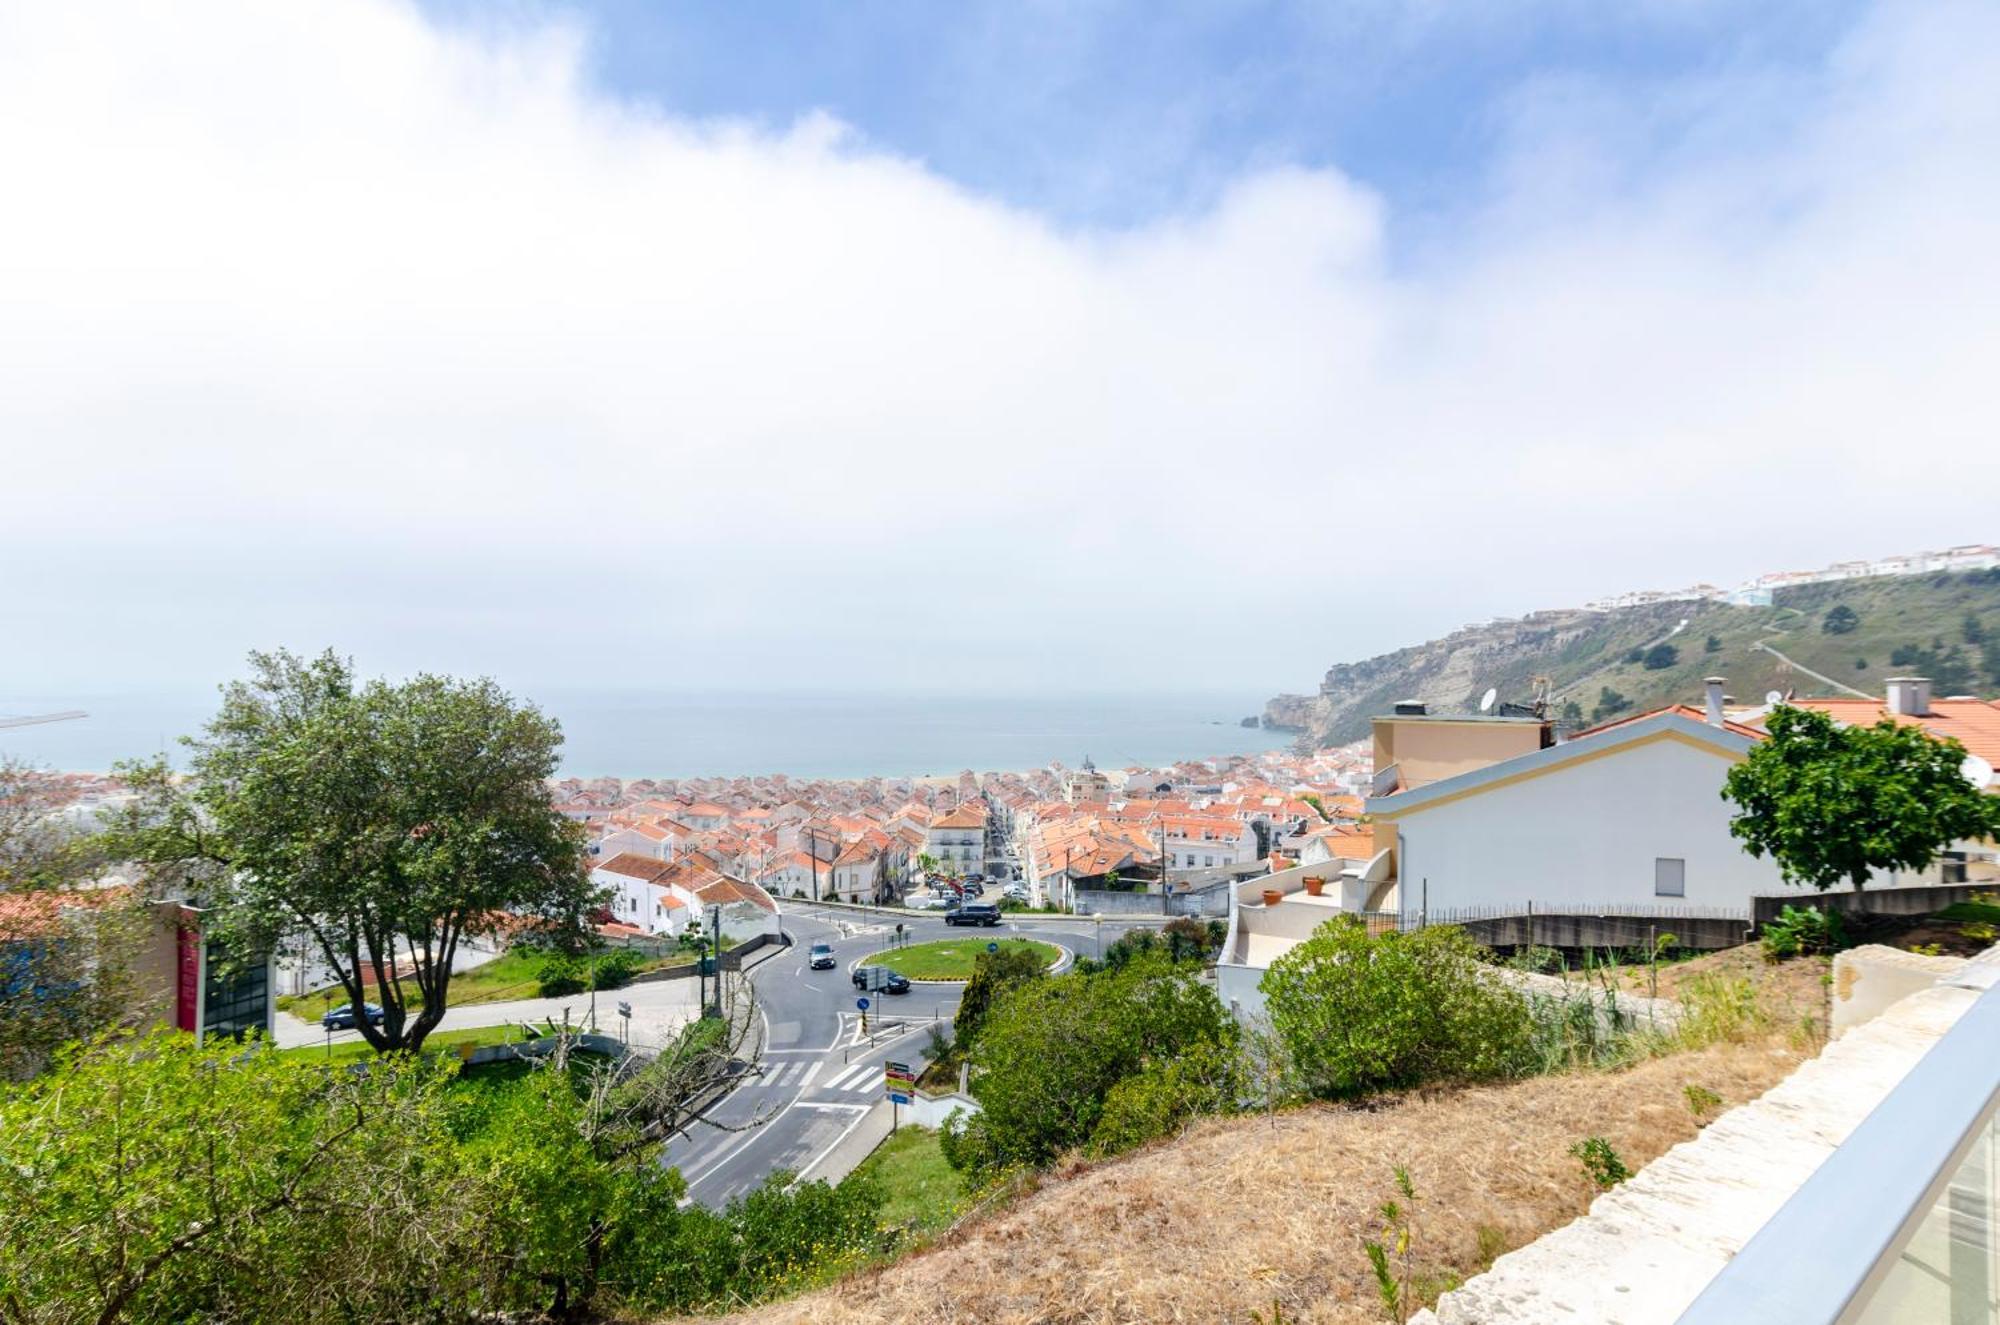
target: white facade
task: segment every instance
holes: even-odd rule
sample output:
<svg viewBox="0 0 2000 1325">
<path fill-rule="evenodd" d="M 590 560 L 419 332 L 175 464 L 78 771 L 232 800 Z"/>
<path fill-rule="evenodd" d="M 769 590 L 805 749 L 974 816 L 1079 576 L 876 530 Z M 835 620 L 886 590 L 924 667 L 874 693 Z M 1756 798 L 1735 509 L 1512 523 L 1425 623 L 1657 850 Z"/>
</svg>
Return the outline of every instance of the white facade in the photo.
<svg viewBox="0 0 2000 1325">
<path fill-rule="evenodd" d="M 1583 741 L 1560 745 L 1369 803 L 1369 812 L 1394 823 L 1400 909 L 1409 914 L 1423 907 L 1434 917 L 1462 908 L 1534 908 L 1586 912 L 1599 907 L 1676 907 L 1748 910 L 1752 897 L 1788 891 L 1773 860 L 1753 858 L 1727 830 L 1732 810 L 1719 793 L 1728 770 L 1750 747 L 1750 738 L 1668 712 Z"/>
<path fill-rule="evenodd" d="M 590 874 L 594 887 L 610 891 L 606 905 L 615 922 L 636 927 L 649 934 L 677 935 L 685 928 L 693 899 L 671 886 L 656 883 L 623 870 L 597 867 Z"/>
</svg>

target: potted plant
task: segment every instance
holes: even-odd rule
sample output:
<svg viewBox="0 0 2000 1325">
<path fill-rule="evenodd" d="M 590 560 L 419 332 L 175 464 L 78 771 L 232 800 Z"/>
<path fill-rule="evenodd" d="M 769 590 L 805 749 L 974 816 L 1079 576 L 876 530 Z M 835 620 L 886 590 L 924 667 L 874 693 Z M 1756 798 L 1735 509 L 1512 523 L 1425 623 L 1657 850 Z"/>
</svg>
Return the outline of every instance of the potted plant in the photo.
<svg viewBox="0 0 2000 1325">
<path fill-rule="evenodd" d="M 1274 907 L 1279 904 L 1284 894 L 1280 889 L 1267 888 L 1262 891 L 1263 904 L 1267 907 Z"/>
<path fill-rule="evenodd" d="M 1305 891 L 1309 896 L 1318 897 L 1322 895 L 1325 882 L 1324 878 L 1320 876 L 1306 876 L 1303 881 Z"/>
</svg>

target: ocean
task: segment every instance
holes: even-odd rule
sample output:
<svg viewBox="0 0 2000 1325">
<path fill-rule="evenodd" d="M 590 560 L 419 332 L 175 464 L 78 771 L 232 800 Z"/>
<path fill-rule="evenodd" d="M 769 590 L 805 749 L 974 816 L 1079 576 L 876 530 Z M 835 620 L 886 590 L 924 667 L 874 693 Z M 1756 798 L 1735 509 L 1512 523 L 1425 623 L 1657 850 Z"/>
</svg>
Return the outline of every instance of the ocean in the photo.
<svg viewBox="0 0 2000 1325">
<path fill-rule="evenodd" d="M 561 722 L 565 735 L 563 775 L 638 777 L 740 776 L 779 773 L 808 778 L 950 775 L 963 770 L 1025 770 L 1058 760 L 1074 768 L 1087 756 L 1102 766 L 1145 765 L 1279 748 L 1290 743 L 1288 734 L 1238 726 L 1239 718 L 1262 711 L 1263 697 L 1243 693 L 1039 696 L 664 692 L 543 689 L 527 697 Z M 0 716 L 82 709 L 88 718 L 0 731 L 0 754 L 67 771 L 107 771 L 115 760 L 161 752 L 180 755 L 176 737 L 196 731 L 216 707 L 213 691 L 157 694 L 0 696 Z"/>
</svg>

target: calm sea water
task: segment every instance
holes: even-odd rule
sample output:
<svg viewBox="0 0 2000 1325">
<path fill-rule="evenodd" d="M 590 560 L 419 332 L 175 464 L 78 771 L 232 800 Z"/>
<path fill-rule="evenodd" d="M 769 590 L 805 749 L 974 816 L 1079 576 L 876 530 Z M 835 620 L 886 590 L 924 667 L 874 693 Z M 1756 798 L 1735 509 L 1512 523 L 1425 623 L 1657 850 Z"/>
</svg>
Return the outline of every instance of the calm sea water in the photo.
<svg viewBox="0 0 2000 1325">
<path fill-rule="evenodd" d="M 1288 743 L 1285 734 L 1239 727 L 1238 718 L 1261 711 L 1263 697 L 1244 694 L 1132 696 L 945 696 L 671 693 L 543 690 L 533 700 L 562 722 L 566 737 L 562 770 L 567 774 L 633 777 L 737 776 L 780 772 L 799 777 L 952 775 L 960 770 L 1028 769 L 1057 760 L 1074 767 L 1088 755 L 1101 765 L 1147 764 L 1277 748 Z M 69 771 L 105 770 L 117 759 L 178 750 L 174 738 L 196 730 L 215 708 L 213 693 L 0 696 L 0 716 L 84 708 L 88 719 L 0 731 L 0 752 Z"/>
</svg>

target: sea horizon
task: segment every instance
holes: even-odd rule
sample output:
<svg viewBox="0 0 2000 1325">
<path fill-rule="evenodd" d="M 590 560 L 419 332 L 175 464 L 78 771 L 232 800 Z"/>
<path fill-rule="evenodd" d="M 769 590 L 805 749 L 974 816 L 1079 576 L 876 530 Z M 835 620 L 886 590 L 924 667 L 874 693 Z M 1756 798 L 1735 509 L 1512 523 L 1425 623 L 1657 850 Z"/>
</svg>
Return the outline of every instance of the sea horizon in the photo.
<svg viewBox="0 0 2000 1325">
<path fill-rule="evenodd" d="M 558 777 L 679 778 L 785 775 L 793 778 L 939 777 L 972 771 L 1026 771 L 1057 761 L 1074 768 L 1088 757 L 1100 766 L 1157 765 L 1285 748 L 1295 734 L 1240 726 L 1241 718 L 1262 714 L 1264 698 L 1236 691 L 1141 694 L 944 694 L 935 692 L 646 690 L 624 687 L 543 687 L 517 695 L 561 722 L 565 737 Z M 211 687 L 192 691 L 47 694 L 0 697 L 0 715 L 82 709 L 88 718 L 0 730 L 0 754 L 64 772 L 107 773 L 118 760 L 164 753 L 179 766 L 186 761 L 178 737 L 196 733 L 218 703 Z"/>
</svg>

